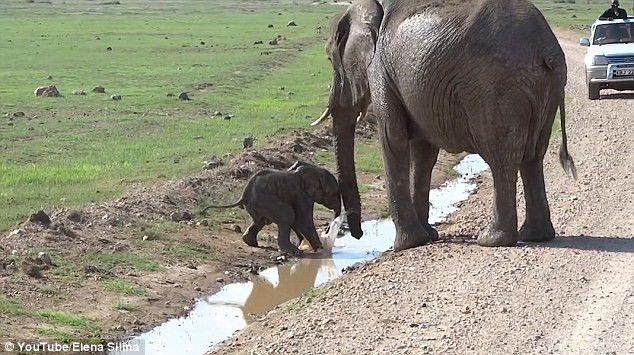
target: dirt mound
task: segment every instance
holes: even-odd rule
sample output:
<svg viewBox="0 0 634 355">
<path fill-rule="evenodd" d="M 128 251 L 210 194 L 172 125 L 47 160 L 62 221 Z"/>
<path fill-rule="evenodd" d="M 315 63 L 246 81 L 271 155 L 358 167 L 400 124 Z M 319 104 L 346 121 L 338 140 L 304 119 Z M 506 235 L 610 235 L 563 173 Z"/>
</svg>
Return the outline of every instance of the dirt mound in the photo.
<svg viewBox="0 0 634 355">
<path fill-rule="evenodd" d="M 49 212 L 39 211 L 11 232 L 4 244 L 6 252 L 18 255 L 26 255 L 37 246 L 54 244 L 57 248 L 65 243 L 83 243 L 87 237 L 92 240 L 101 238 L 108 234 L 113 228 L 133 226 L 147 220 L 167 220 L 192 224 L 196 222 L 196 208 L 208 200 L 219 201 L 226 191 L 239 191 L 250 176 L 265 168 L 286 169 L 298 160 L 311 161 L 315 150 L 331 148 L 332 138 L 328 128 L 315 132 L 293 132 L 262 149 L 244 151 L 233 157 L 228 163 L 219 161 L 215 168 L 207 169 L 194 176 L 151 187 L 145 187 L 129 192 L 117 200 L 87 206 L 79 210 L 63 208 Z"/>
</svg>

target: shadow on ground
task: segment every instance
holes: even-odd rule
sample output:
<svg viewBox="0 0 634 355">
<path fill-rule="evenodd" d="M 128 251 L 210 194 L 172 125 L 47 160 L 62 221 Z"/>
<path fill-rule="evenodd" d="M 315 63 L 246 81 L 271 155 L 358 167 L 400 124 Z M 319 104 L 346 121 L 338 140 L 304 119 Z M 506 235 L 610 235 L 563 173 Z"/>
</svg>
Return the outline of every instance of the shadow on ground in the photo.
<svg viewBox="0 0 634 355">
<path fill-rule="evenodd" d="M 613 93 L 605 95 L 602 94 L 600 97 L 601 100 L 618 100 L 616 99 L 625 100 L 634 100 L 634 93 L 630 92 L 626 92 L 628 93 Z"/>
<path fill-rule="evenodd" d="M 598 236 L 557 236 L 554 240 L 547 243 L 539 244 L 532 243 L 529 245 L 538 245 L 550 248 L 558 248 L 582 250 L 602 251 L 611 252 L 634 253 L 634 237 Z"/>
<path fill-rule="evenodd" d="M 618 252 L 621 253 L 634 253 L 634 236 L 629 237 L 607 236 L 557 236 L 553 241 L 542 243 L 519 243 L 517 247 L 533 247 L 552 248 L 571 249 L 593 251 Z M 438 242 L 445 243 L 467 243 L 476 245 L 476 236 L 465 234 L 459 235 L 446 235 Z"/>
</svg>

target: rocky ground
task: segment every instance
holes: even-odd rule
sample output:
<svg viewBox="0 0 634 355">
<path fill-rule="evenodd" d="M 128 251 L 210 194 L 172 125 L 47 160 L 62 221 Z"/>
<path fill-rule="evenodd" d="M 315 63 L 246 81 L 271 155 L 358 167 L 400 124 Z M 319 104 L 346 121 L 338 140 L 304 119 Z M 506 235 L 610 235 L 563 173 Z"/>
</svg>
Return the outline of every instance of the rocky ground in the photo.
<svg viewBox="0 0 634 355">
<path fill-rule="evenodd" d="M 583 60 L 585 48 L 578 45 L 578 35 L 558 30 L 558 36 L 566 53 L 569 70 L 567 94 L 573 100 L 567 105 L 569 146 L 577 165 L 579 178 L 576 182 L 566 175 L 557 160 L 558 138 L 552 143 L 546 159 L 546 183 L 557 240 L 541 245 L 523 245 L 511 248 L 483 248 L 476 245 L 473 239 L 488 220 L 491 214 L 492 180 L 488 172 L 479 177 L 479 189 L 447 223 L 439 227 L 446 241 L 396 254 L 390 253 L 329 283 L 301 307 L 280 306 L 265 319 L 246 328 L 212 350 L 209 354 L 367 354 L 371 353 L 500 354 L 554 353 L 567 354 L 634 354 L 634 256 L 634 191 L 631 186 L 634 163 L 634 145 L 632 124 L 634 95 L 616 94 L 599 101 L 589 101 L 584 83 Z M 521 223 L 525 214 L 520 180 L 518 202 Z"/>
<path fill-rule="evenodd" d="M 250 222 L 242 209 L 213 210 L 204 215 L 199 214 L 201 206 L 211 202 L 219 204 L 230 203 L 238 199 L 249 176 L 263 168 L 285 169 L 298 160 L 313 161 L 315 152 L 332 149 L 332 136 L 327 127 L 312 133 L 291 132 L 285 137 L 276 139 L 261 150 L 246 150 L 237 156 L 211 157 L 200 174 L 180 180 L 132 191 L 116 201 L 91 205 L 75 210 L 35 211 L 29 220 L 19 224 L 0 239 L 0 337 L 5 338 L 67 341 L 81 338 L 110 339 L 127 337 L 148 330 L 170 318 L 187 313 L 195 298 L 215 291 L 224 284 L 249 279 L 252 270 L 276 264 L 276 229 L 274 225 L 266 227 L 259 235 L 261 248 L 250 248 L 241 241 L 240 235 Z M 386 213 L 384 195 L 383 180 L 375 174 L 360 173 L 359 178 L 364 187 L 364 218 L 370 219 Z M 443 154 L 434 175 L 434 185 L 441 184 L 461 156 Z M 357 131 L 358 139 L 376 140 L 373 125 L 365 123 Z M 332 217 L 332 212 L 318 207 L 315 216 L 318 227 L 326 225 Z"/>
</svg>

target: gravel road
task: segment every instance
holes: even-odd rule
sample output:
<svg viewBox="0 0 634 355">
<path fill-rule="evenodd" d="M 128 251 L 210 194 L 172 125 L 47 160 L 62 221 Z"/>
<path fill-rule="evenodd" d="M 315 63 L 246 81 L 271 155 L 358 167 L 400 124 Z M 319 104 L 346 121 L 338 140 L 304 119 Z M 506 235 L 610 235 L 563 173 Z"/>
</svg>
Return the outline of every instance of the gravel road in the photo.
<svg viewBox="0 0 634 355">
<path fill-rule="evenodd" d="M 572 99 L 567 107 L 568 119 L 569 149 L 577 164 L 579 179 L 575 181 L 566 176 L 557 159 L 558 139 L 550 145 L 545 167 L 547 189 L 558 239 L 547 244 L 504 248 L 481 248 L 471 240 L 456 240 L 389 255 L 349 273 L 330 283 L 301 309 L 282 306 L 270 313 L 266 320 L 253 324 L 217 347 L 209 354 L 379 354 L 634 354 L 634 190 L 632 186 L 634 172 L 633 105 L 634 96 L 619 94 L 618 98 L 589 102 L 584 82 L 583 63 L 585 48 L 578 45 L 578 35 L 559 31 L 558 36 L 566 53 L 569 70 L 567 93 Z M 445 234 L 477 234 L 487 221 L 491 210 L 492 180 L 488 172 L 481 176 L 478 190 L 440 231 Z M 518 203 L 521 224 L 525 212 L 520 180 Z"/>
</svg>

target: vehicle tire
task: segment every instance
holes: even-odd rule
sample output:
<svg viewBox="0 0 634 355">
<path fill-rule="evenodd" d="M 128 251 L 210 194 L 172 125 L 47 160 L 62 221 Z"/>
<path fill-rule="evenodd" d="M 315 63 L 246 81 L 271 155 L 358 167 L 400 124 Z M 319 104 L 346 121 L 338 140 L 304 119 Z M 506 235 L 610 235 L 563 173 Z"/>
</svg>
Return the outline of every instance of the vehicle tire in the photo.
<svg viewBox="0 0 634 355">
<path fill-rule="evenodd" d="M 596 100 L 600 98 L 600 87 L 599 85 L 590 83 L 589 85 L 588 83 L 588 98 L 591 100 Z"/>
</svg>

